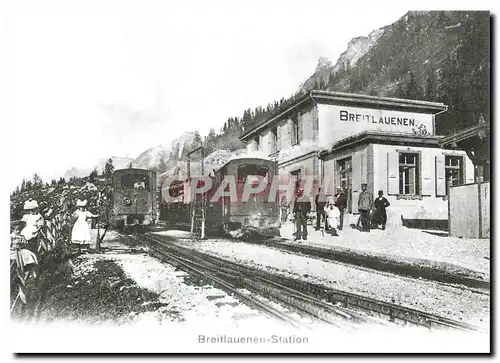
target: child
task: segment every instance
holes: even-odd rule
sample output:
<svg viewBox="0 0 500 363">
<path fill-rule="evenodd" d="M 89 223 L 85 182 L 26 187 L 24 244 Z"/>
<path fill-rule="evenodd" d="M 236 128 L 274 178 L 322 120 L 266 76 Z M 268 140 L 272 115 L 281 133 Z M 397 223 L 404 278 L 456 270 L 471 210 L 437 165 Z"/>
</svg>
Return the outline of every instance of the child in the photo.
<svg viewBox="0 0 500 363">
<path fill-rule="evenodd" d="M 74 214 L 77 219 L 73 227 L 72 232 L 72 243 L 79 245 L 79 251 L 82 245 L 87 247 L 87 249 L 89 248 L 92 240 L 90 234 L 90 229 L 87 223 L 87 218 L 94 218 L 99 217 L 86 210 L 87 200 L 77 200 L 77 204 L 78 209 Z"/>
<path fill-rule="evenodd" d="M 340 213 L 337 207 L 336 207 L 332 204 L 329 203 L 326 209 L 327 223 L 330 233 L 334 236 L 338 236 L 338 234 L 335 227 L 338 226 L 339 222 Z"/>
<path fill-rule="evenodd" d="M 11 223 L 11 227 L 13 228 L 12 232 L 10 236 L 11 241 L 10 246 L 11 253 L 10 254 L 10 258 L 12 261 L 17 260 L 19 265 L 25 272 L 38 264 L 36 255 L 32 252 L 22 247 L 26 244 L 26 241 L 21 234 L 21 230 L 23 229 L 25 222 L 21 221 L 16 221 Z"/>
</svg>

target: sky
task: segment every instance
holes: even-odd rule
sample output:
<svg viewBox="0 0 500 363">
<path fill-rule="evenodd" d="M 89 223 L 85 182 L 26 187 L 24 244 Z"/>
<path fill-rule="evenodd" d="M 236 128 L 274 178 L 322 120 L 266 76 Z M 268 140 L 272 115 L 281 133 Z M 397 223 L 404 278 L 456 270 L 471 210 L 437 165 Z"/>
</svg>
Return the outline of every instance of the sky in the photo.
<svg viewBox="0 0 500 363">
<path fill-rule="evenodd" d="M 67 1 L 13 2 L 5 15 L 5 45 L 7 145 L 9 150 L 16 150 L 16 158 L 10 158 L 9 186 L 14 186 L 23 178 L 29 178 L 36 172 L 46 179 L 62 176 L 69 167 L 91 167 L 98 159 L 113 156 L 137 157 L 144 150 L 170 141 L 185 131 L 198 131 L 205 136 L 211 127 L 218 131 L 228 117 L 242 115 L 244 110 L 289 96 L 312 74 L 320 57 L 328 57 L 334 64 L 352 38 L 367 35 L 373 30 L 394 22 L 408 11 L 403 3 L 383 8 L 352 1 L 340 7 L 333 1 L 187 1 Z"/>
</svg>

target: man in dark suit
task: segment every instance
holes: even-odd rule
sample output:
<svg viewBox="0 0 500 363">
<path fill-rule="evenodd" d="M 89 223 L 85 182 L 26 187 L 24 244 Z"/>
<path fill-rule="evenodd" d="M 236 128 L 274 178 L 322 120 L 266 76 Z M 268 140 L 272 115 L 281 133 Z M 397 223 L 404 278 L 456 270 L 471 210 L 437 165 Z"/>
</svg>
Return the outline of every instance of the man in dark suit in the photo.
<svg viewBox="0 0 500 363">
<path fill-rule="evenodd" d="M 303 192 L 303 190 L 298 190 L 297 194 L 297 198 L 294 204 L 293 212 L 295 216 L 296 228 L 297 229 L 295 237 L 295 241 L 302 239 L 307 241 L 307 215 L 311 209 L 311 203 L 309 199 Z"/>
<path fill-rule="evenodd" d="M 321 219 L 323 218 L 325 221 L 325 230 L 327 230 L 328 229 L 326 217 L 325 208 L 327 201 L 326 196 L 322 191 L 320 187 L 319 189 L 319 193 L 315 198 L 316 213 L 317 217 L 316 222 L 316 230 L 320 230 Z"/>
</svg>

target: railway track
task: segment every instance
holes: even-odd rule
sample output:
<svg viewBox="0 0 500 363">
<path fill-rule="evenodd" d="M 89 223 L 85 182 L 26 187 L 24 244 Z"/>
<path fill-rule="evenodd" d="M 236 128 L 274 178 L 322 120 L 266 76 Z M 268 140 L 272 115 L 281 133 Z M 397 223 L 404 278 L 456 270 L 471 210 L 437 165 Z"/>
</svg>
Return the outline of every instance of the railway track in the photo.
<svg viewBox="0 0 500 363">
<path fill-rule="evenodd" d="M 156 255 L 165 259 L 171 264 L 204 280 L 208 280 L 232 294 L 247 304 L 293 326 L 311 328 L 304 321 L 296 318 L 296 313 L 303 318 L 313 319 L 320 322 L 347 330 L 357 330 L 360 322 L 370 322 L 380 324 L 384 323 L 362 313 L 346 308 L 335 306 L 269 279 L 240 271 L 238 265 L 222 266 L 220 261 L 211 259 L 204 255 L 192 255 L 187 249 L 170 244 L 149 235 L 141 235 L 141 238 L 133 237 L 137 243 L 145 243 Z M 287 314 L 268 301 L 270 300 L 288 308 L 293 314 Z M 244 292 L 249 290 L 250 294 Z"/>
<path fill-rule="evenodd" d="M 343 264 L 347 266 L 355 266 L 380 272 L 393 274 L 410 278 L 419 278 L 455 287 L 458 285 L 475 293 L 489 294 L 490 286 L 490 281 L 483 280 L 476 278 L 451 274 L 444 271 L 438 271 L 430 267 L 411 265 L 400 262 L 388 261 L 372 256 L 362 255 L 352 252 L 347 253 L 341 250 L 324 248 L 294 243 L 287 243 L 288 241 L 279 238 L 263 239 L 243 238 L 245 239 L 230 237 L 224 238 L 218 237 L 219 240 L 226 240 L 230 242 L 245 243 L 269 247 L 285 252 L 292 253 L 315 258 L 319 258 L 329 262 L 333 262 Z M 188 225 L 184 230 L 189 230 Z M 180 225 L 175 225 L 176 229 Z"/>
<path fill-rule="evenodd" d="M 234 290 L 241 287 L 291 307 L 297 311 L 337 326 L 345 326 L 347 321 L 354 324 L 365 323 L 411 325 L 425 327 L 432 330 L 446 328 L 465 331 L 485 331 L 484 329 L 465 323 L 433 314 L 402 306 L 300 280 L 274 274 L 258 269 L 242 265 L 217 257 L 170 243 L 166 237 L 147 234 L 140 237 L 139 243 L 144 242 L 153 250 L 172 262 L 176 263 L 200 276 L 204 275 L 222 286 L 220 282 L 224 283 Z M 256 305 L 255 301 L 248 301 L 248 297 L 241 298 L 252 305 Z M 274 312 L 267 313 L 276 316 Z M 213 277 L 221 281 L 218 283 Z M 284 316 L 280 320 L 287 320 Z M 260 309 L 269 309 L 261 306 Z M 296 325 L 298 322 L 289 322 Z"/>
</svg>

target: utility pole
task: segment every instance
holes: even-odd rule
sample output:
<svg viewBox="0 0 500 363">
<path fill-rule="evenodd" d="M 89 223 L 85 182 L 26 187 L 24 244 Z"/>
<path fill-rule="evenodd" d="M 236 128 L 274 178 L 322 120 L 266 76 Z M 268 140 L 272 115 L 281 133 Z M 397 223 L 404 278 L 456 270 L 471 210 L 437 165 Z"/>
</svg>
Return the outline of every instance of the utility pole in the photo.
<svg viewBox="0 0 500 363">
<path fill-rule="evenodd" d="M 190 193 L 192 192 L 191 187 L 191 174 L 190 170 L 191 160 L 191 155 L 196 152 L 201 151 L 201 175 L 204 176 L 204 150 L 203 145 L 187 153 L 188 159 L 188 181 L 190 189 Z M 201 239 L 205 239 L 205 197 L 206 197 L 204 192 L 201 197 Z M 194 199 L 190 196 L 191 200 L 194 200 L 194 203 L 190 203 L 191 205 L 191 234 L 195 233 L 194 232 L 194 227 L 196 216 L 196 209 L 197 197 L 198 196 L 194 195 Z"/>
</svg>

